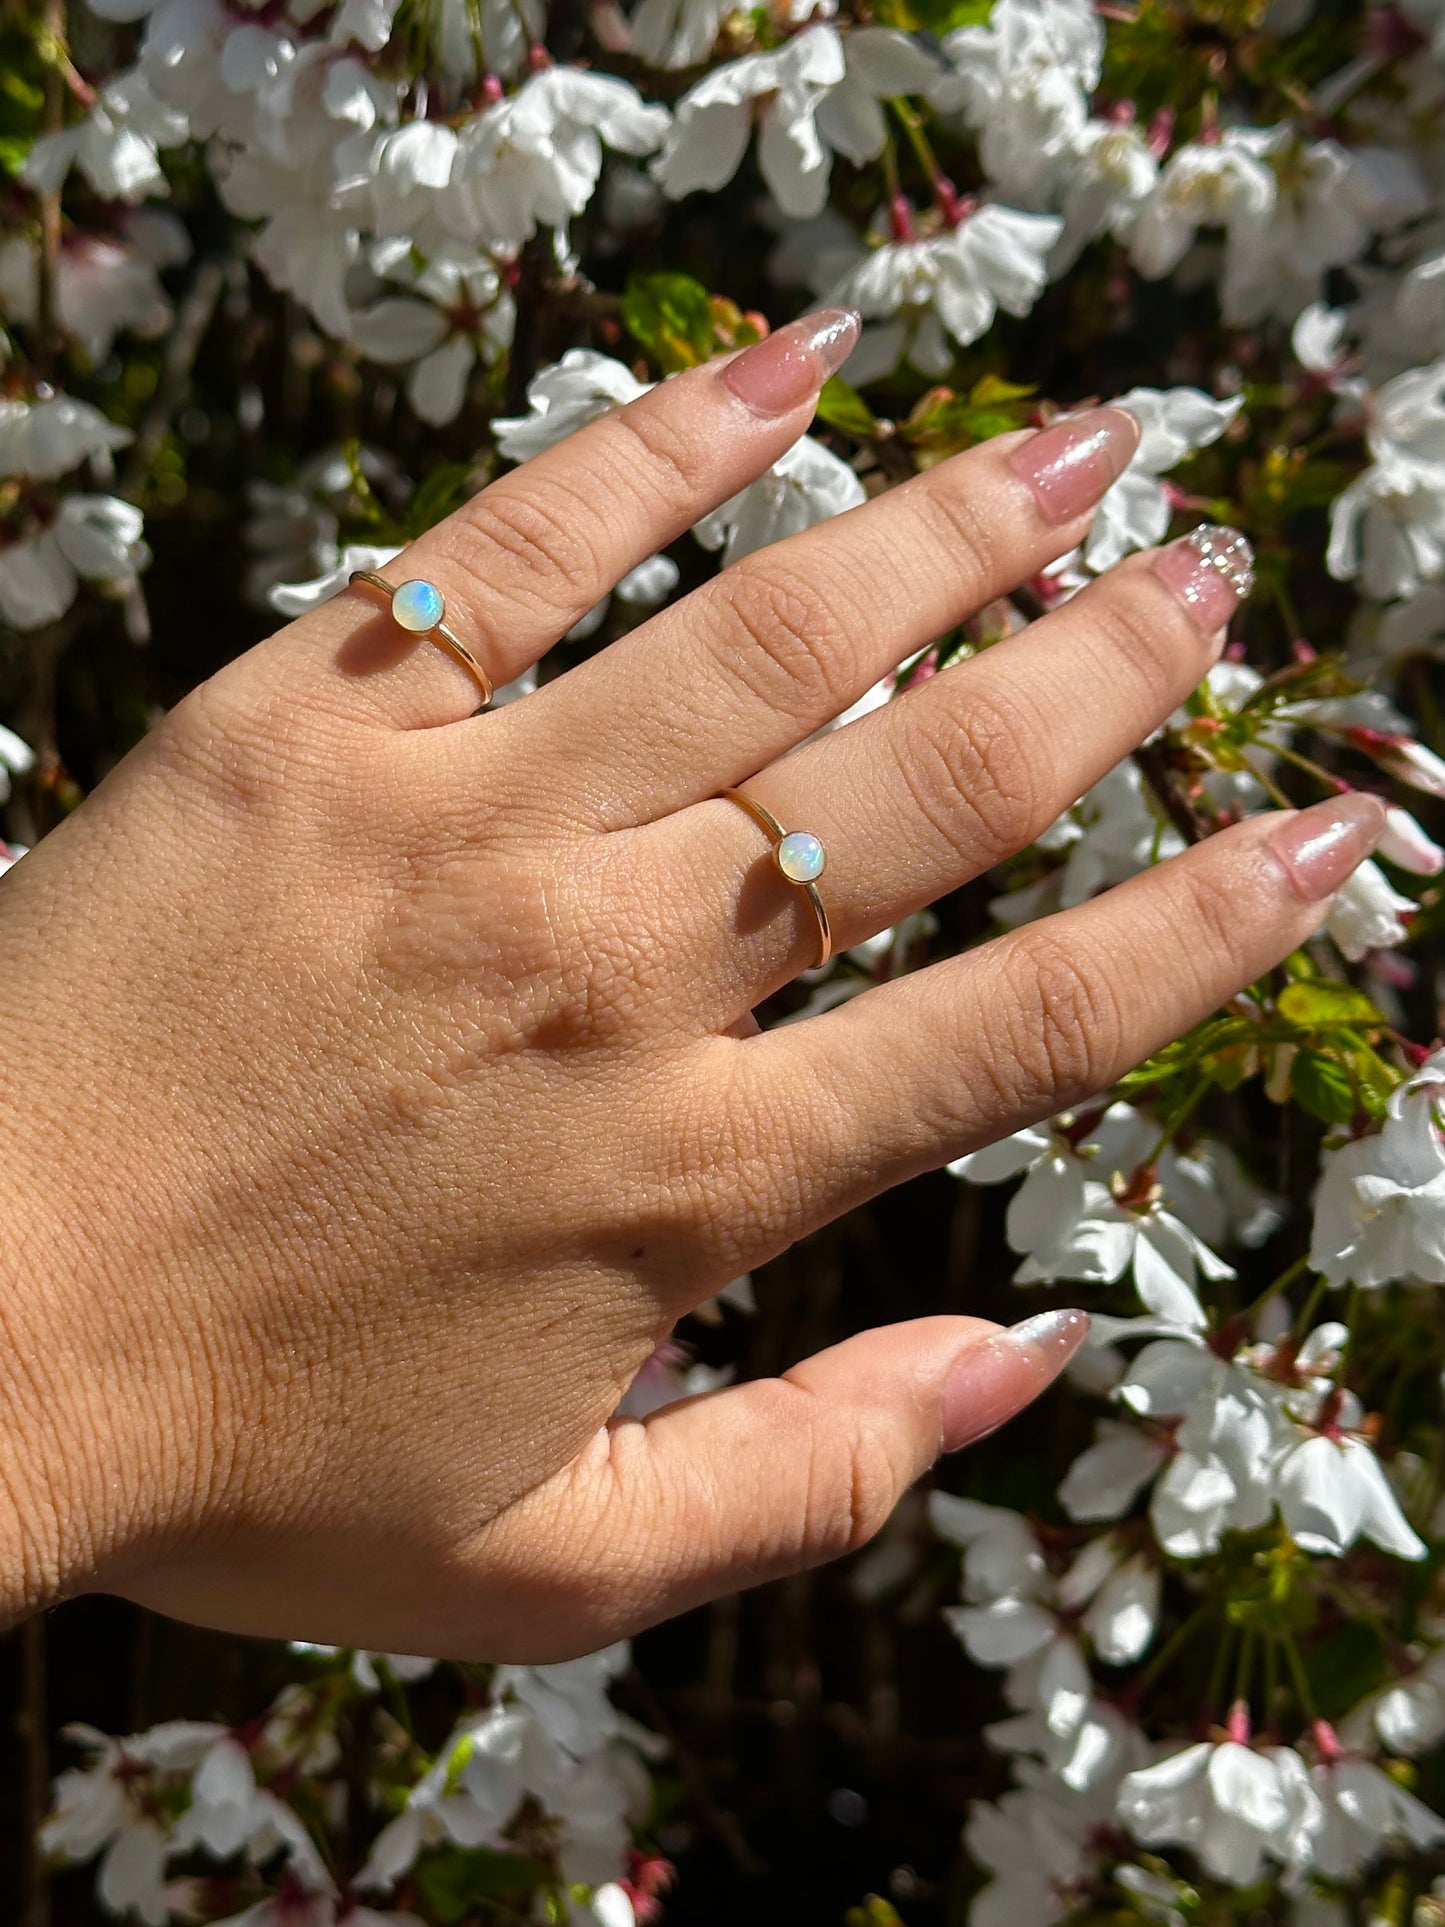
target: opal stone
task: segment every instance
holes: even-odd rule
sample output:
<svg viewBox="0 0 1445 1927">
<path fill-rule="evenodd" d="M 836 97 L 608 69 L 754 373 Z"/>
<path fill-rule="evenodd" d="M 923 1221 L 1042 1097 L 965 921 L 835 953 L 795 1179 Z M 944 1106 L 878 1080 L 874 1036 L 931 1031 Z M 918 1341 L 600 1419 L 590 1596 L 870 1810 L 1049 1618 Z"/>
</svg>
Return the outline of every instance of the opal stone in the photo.
<svg viewBox="0 0 1445 1927">
<path fill-rule="evenodd" d="M 433 583 L 420 579 L 412 579 L 398 586 L 392 594 L 392 614 L 399 626 L 411 632 L 421 633 L 433 629 L 442 621 L 445 611 L 445 603 L 441 592 Z"/>
<path fill-rule="evenodd" d="M 825 869 L 826 857 L 822 842 L 814 835 L 807 832 L 791 832 L 783 837 L 776 846 L 775 860 L 782 875 L 795 884 L 804 885 L 815 882 Z"/>
</svg>

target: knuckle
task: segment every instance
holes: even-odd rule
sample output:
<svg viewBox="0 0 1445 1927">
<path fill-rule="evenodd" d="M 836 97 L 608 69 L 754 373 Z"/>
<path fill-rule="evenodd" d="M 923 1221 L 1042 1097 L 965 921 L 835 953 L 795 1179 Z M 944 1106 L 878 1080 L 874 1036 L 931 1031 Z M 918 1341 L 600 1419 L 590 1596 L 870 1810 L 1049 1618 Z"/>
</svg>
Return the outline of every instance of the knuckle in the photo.
<svg viewBox="0 0 1445 1927">
<path fill-rule="evenodd" d="M 656 406 L 643 410 L 622 409 L 606 420 L 617 449 L 617 465 L 621 484 L 630 494 L 648 493 L 650 506 L 665 507 L 671 515 L 712 490 L 716 468 L 716 448 L 701 446 L 667 407 Z"/>
<path fill-rule="evenodd" d="M 819 1560 L 831 1559 L 859 1549 L 879 1532 L 893 1511 L 906 1479 L 895 1459 L 894 1450 L 880 1426 L 864 1417 L 842 1437 L 824 1423 L 811 1432 L 801 1498 L 800 1540 L 809 1557 Z"/>
<path fill-rule="evenodd" d="M 1245 939 L 1252 922 L 1240 915 L 1239 889 L 1205 866 L 1182 860 L 1173 865 L 1168 875 L 1177 883 L 1184 899 L 1184 914 L 1175 927 L 1197 933 L 1204 941 L 1190 941 L 1180 948 L 1197 974 L 1200 988 L 1212 1003 L 1218 987 L 1213 980 L 1221 963 L 1231 974 L 1250 976 Z"/>
<path fill-rule="evenodd" d="M 1162 607 L 1160 597 L 1138 595 L 1138 584 L 1128 581 L 1113 584 L 1107 577 L 1097 607 L 1080 606 L 1098 650 L 1109 689 L 1116 689 L 1121 670 L 1151 716 L 1173 704 L 1194 683 L 1197 653 L 1185 647 L 1188 621 L 1175 607 Z"/>
<path fill-rule="evenodd" d="M 930 690 L 921 693 L 914 719 L 906 702 L 899 707 L 898 769 L 915 808 L 940 838 L 985 869 L 1023 846 L 1035 835 L 1047 813 L 1030 745 L 1039 736 L 1010 700 L 985 689 L 967 695 L 962 714 L 934 709 Z"/>
<path fill-rule="evenodd" d="M 909 485 L 917 489 L 917 512 L 931 535 L 956 557 L 963 577 L 981 590 L 1008 577 L 1006 539 L 982 493 L 974 492 L 967 479 L 966 471 L 944 464 Z"/>
<path fill-rule="evenodd" d="M 469 578 L 480 605 L 497 593 L 499 562 L 505 564 L 505 592 L 509 601 L 531 606 L 548 616 L 570 605 L 580 596 L 593 601 L 592 585 L 602 583 L 605 536 L 594 503 L 559 479 L 551 476 L 486 488 L 459 512 L 461 537 L 448 558 Z"/>
<path fill-rule="evenodd" d="M 1010 1015 L 997 1034 L 1004 1055 L 993 1059 L 992 1076 L 1009 1111 L 1039 1115 L 1102 1088 L 1115 1075 L 1126 1032 L 1117 995 L 1107 970 L 1096 968 L 1088 950 L 1040 930 L 1029 933 L 1029 940 L 1014 947 L 1002 1000 Z"/>
<path fill-rule="evenodd" d="M 170 774 L 222 803 L 256 815 L 294 807 L 296 777 L 315 774 L 327 760 L 312 740 L 318 725 L 313 717 L 311 732 L 297 730 L 293 695 L 279 679 L 270 687 L 249 681 L 243 692 L 225 670 L 191 691 L 146 738 L 146 753 Z"/>
<path fill-rule="evenodd" d="M 850 623 L 812 575 L 771 560 L 763 567 L 751 568 L 744 562 L 718 578 L 724 611 L 717 657 L 756 699 L 783 712 L 822 718 L 842 712 L 853 694 L 855 655 Z M 738 631 L 752 647 L 736 648 Z"/>
</svg>

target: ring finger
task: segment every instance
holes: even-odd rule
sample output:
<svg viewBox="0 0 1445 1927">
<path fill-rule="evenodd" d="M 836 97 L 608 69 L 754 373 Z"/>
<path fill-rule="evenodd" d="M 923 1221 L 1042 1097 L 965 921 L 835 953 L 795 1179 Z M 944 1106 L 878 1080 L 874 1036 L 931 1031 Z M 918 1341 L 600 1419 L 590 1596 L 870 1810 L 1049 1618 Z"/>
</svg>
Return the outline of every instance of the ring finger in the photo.
<svg viewBox="0 0 1445 1927">
<path fill-rule="evenodd" d="M 1210 530 L 1129 560 L 1028 629 L 770 766 L 745 787 L 787 830 L 815 833 L 828 859 L 818 886 L 838 949 L 854 944 L 987 870 L 1027 844 L 1169 715 L 1217 660 L 1229 619 L 1249 585 L 1247 544 L 1230 532 Z M 726 1023 L 816 959 L 820 932 L 808 905 L 775 869 L 766 837 L 744 812 L 724 800 L 693 808 L 658 829 L 674 843 L 668 861 L 651 866 L 662 877 L 685 871 L 684 900 L 695 908 L 697 953 L 712 958 L 715 974 L 703 980 L 708 1018 Z"/>
</svg>

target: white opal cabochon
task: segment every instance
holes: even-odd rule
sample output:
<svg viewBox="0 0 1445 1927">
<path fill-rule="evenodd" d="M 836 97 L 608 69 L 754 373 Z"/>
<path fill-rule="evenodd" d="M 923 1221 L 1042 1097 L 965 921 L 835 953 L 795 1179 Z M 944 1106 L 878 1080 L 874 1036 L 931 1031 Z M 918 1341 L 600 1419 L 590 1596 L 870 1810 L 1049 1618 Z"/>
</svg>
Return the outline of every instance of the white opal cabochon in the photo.
<svg viewBox="0 0 1445 1927">
<path fill-rule="evenodd" d="M 392 594 L 392 614 L 399 626 L 411 632 L 421 633 L 433 629 L 442 621 L 445 611 L 444 597 L 436 585 L 421 579 L 412 579 L 398 586 Z"/>
<path fill-rule="evenodd" d="M 812 833 L 797 831 L 785 835 L 776 846 L 775 860 L 780 871 L 790 882 L 803 885 L 815 882 L 822 875 L 826 862 L 826 855 L 821 841 Z"/>
</svg>

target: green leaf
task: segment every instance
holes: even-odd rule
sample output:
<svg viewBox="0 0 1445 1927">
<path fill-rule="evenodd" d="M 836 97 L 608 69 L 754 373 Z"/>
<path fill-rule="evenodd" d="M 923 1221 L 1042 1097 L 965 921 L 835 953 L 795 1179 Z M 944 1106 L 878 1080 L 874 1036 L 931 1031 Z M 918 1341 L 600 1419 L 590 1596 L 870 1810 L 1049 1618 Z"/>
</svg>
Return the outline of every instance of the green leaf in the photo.
<svg viewBox="0 0 1445 1927">
<path fill-rule="evenodd" d="M 1294 1061 L 1291 1072 L 1291 1088 L 1298 1102 L 1309 1114 L 1326 1123 L 1343 1124 L 1352 1121 L 1359 1106 L 1355 1088 L 1345 1070 L 1332 1058 L 1310 1051 L 1301 1051 Z"/>
<path fill-rule="evenodd" d="M 820 392 L 817 407 L 817 417 L 821 421 L 859 439 L 870 439 L 878 433 L 878 420 L 860 394 L 837 375 L 827 380 Z"/>
<path fill-rule="evenodd" d="M 1387 1020 L 1367 995 L 1350 984 L 1321 978 L 1291 982 L 1279 995 L 1277 1002 L 1278 1013 L 1292 1024 L 1307 1031 L 1344 1025 L 1382 1026 Z"/>
<path fill-rule="evenodd" d="M 424 1856 L 415 1866 L 412 1877 L 432 1916 L 445 1927 L 464 1919 L 481 1901 L 511 1895 L 529 1895 L 550 1882 L 549 1870 L 543 1863 L 522 1855 L 483 1849 L 468 1850 L 448 1847 Z"/>
<path fill-rule="evenodd" d="M 622 319 L 637 343 L 667 372 L 675 372 L 707 360 L 714 350 L 716 337 L 714 305 L 706 287 L 691 277 L 681 273 L 661 272 L 632 277 L 622 300 Z"/>
</svg>

